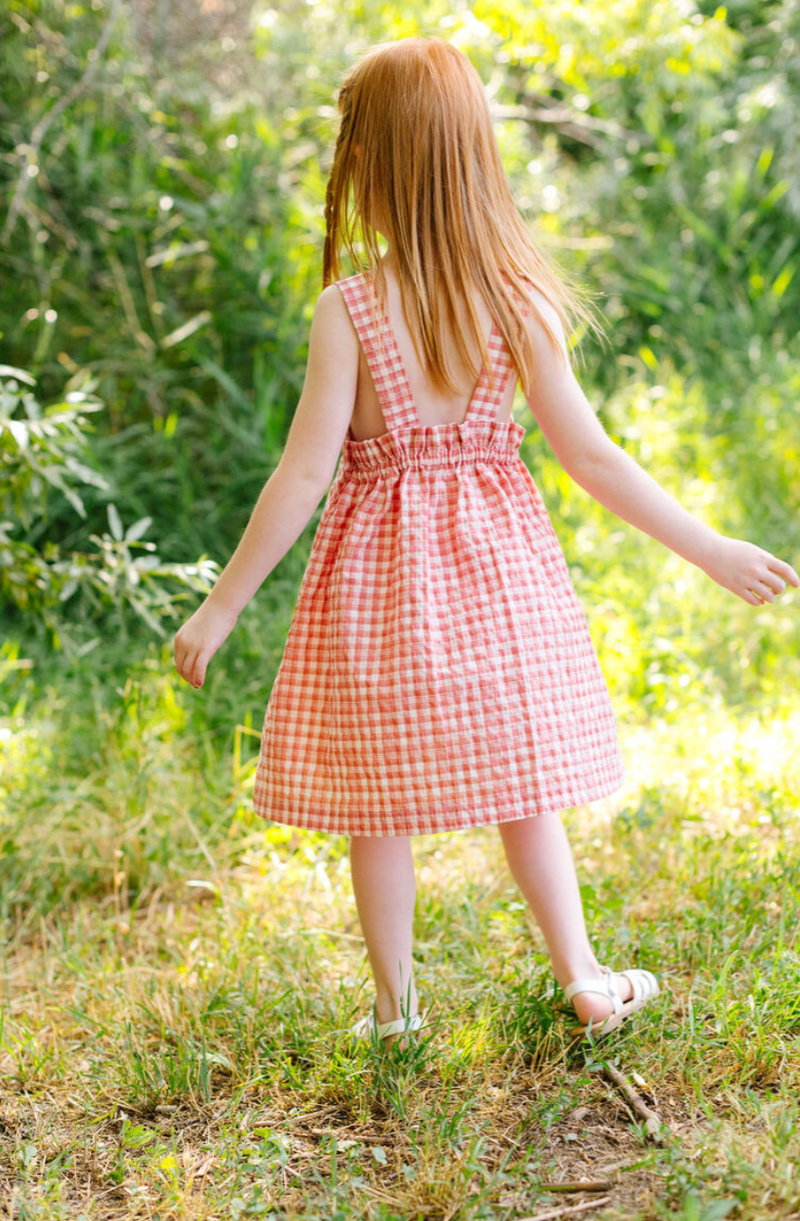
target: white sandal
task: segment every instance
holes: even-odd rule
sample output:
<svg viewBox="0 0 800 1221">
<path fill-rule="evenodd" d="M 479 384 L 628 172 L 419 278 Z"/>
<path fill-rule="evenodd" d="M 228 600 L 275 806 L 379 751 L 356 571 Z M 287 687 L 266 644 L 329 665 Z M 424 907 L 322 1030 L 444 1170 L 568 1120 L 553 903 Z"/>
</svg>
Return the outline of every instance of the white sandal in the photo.
<svg viewBox="0 0 800 1221">
<path fill-rule="evenodd" d="M 374 1012 L 369 1012 L 362 1017 L 351 1029 L 350 1033 L 356 1038 L 370 1040 L 376 1035 L 379 1040 L 395 1034 L 401 1034 L 418 1030 L 424 1024 L 420 1012 L 414 1014 L 409 1020 L 404 1017 L 384 1023 L 376 1023 Z"/>
<path fill-rule="evenodd" d="M 640 1008 L 660 992 L 658 981 L 652 972 L 642 969 L 629 969 L 616 972 L 629 980 L 632 986 L 633 996 L 623 1003 L 614 983 L 614 974 L 609 967 L 600 965 L 600 969 L 604 976 L 602 980 L 594 979 L 584 979 L 573 981 L 564 988 L 565 999 L 570 1000 L 578 993 L 593 992 L 612 1000 L 614 1012 L 605 1019 L 598 1022 L 592 1018 L 588 1024 L 572 1028 L 571 1034 L 585 1036 L 588 1032 L 592 1035 L 606 1034 L 615 1029 L 633 1012 Z"/>
</svg>

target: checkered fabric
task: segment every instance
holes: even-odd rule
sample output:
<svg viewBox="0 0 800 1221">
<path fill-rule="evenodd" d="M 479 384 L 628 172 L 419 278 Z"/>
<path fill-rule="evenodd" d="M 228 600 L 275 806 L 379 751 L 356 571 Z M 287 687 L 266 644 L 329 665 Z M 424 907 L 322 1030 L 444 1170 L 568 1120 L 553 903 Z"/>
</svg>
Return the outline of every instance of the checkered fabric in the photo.
<svg viewBox="0 0 800 1221">
<path fill-rule="evenodd" d="M 492 393 L 484 368 L 462 423 L 421 426 L 394 335 L 366 277 L 359 275 L 338 282 L 373 377 L 387 432 L 359 442 L 347 436 L 313 543 L 281 661 L 267 704 L 254 790 L 254 811 L 275 822 L 333 833 L 380 836 L 437 833 L 514 820 L 583 804 L 617 791 L 625 777 L 609 692 L 561 549 L 541 496 L 518 451 L 526 430 L 514 420 L 496 419 L 512 367 L 506 344 L 495 325 L 488 344 L 497 382 Z"/>
</svg>

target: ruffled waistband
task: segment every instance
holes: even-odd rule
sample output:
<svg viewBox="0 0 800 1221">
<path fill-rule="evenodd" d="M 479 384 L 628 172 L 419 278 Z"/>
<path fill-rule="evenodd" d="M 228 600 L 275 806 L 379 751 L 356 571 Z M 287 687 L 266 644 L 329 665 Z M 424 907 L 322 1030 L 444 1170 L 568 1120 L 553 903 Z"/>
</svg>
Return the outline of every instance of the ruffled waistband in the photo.
<svg viewBox="0 0 800 1221">
<path fill-rule="evenodd" d="M 474 422 L 470 424 L 456 423 L 434 426 L 418 426 L 359 441 L 346 437 L 342 449 L 339 473 L 342 478 L 353 479 L 373 477 L 379 473 L 401 472 L 410 468 L 458 467 L 476 462 L 509 463 L 518 460 L 520 444 L 526 432 L 525 427 L 512 419 L 507 421 Z"/>
</svg>

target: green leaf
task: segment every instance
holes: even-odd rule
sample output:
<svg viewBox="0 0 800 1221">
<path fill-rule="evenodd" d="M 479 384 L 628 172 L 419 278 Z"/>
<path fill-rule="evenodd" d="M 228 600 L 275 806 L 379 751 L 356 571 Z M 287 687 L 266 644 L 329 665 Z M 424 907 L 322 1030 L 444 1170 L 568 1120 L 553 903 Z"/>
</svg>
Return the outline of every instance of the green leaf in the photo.
<svg viewBox="0 0 800 1221">
<path fill-rule="evenodd" d="M 145 1146 L 157 1139 L 157 1133 L 152 1130 L 139 1125 L 130 1124 L 126 1119 L 123 1125 L 121 1136 L 121 1144 L 127 1148 L 140 1148 Z"/>
<path fill-rule="evenodd" d="M 59 595 L 59 601 L 63 602 L 69 599 L 74 594 L 78 587 L 78 582 L 73 578 L 66 582 Z"/>
<path fill-rule="evenodd" d="M 148 529 L 152 522 L 152 517 L 146 517 L 139 520 L 129 527 L 125 534 L 125 541 L 129 543 L 138 540 Z"/>
<path fill-rule="evenodd" d="M 64 482 L 58 469 L 54 466 L 38 465 L 38 472 L 46 481 L 61 492 L 81 517 L 86 518 L 86 511 L 79 495 Z"/>
<path fill-rule="evenodd" d="M 107 510 L 109 525 L 113 538 L 117 541 L 122 541 L 124 536 L 123 526 L 118 512 L 114 503 L 109 503 Z"/>
<path fill-rule="evenodd" d="M 721 1197 L 712 1200 L 705 1204 L 700 1215 L 700 1221 L 722 1221 L 739 1202 L 738 1199 L 730 1197 Z"/>
<path fill-rule="evenodd" d="M 31 386 L 36 386 L 36 379 L 27 372 L 16 367 L 4 364 L 0 364 L 0 377 L 6 377 L 13 378 Z"/>
<path fill-rule="evenodd" d="M 792 279 L 794 274 L 794 267 L 786 267 L 780 273 L 772 285 L 771 292 L 773 296 L 778 298 L 782 296 Z"/>
<path fill-rule="evenodd" d="M 162 626 L 153 616 L 145 603 L 141 600 L 131 598 L 131 605 L 134 610 L 140 617 L 158 636 L 165 637 L 166 633 Z"/>
<path fill-rule="evenodd" d="M 772 161 L 774 153 L 774 149 L 770 146 L 765 146 L 760 153 L 756 165 L 757 172 L 759 176 L 764 177 Z"/>
<path fill-rule="evenodd" d="M 27 449 L 29 440 L 29 430 L 23 421 L 14 419 L 7 419 L 2 421 L 2 425 L 9 431 L 16 441 L 19 450 Z"/>
</svg>

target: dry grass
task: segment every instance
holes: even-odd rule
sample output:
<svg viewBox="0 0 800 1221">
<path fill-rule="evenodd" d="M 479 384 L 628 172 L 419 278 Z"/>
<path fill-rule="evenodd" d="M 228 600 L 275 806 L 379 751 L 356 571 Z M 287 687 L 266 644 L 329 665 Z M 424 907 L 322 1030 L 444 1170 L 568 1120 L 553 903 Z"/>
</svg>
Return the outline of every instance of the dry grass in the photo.
<svg viewBox="0 0 800 1221">
<path fill-rule="evenodd" d="M 9 1217 L 139 1217 L 423 1217 L 428 1221 L 531 1216 L 598 1198 L 607 1202 L 578 1216 L 786 1219 L 800 1214 L 792 1168 L 798 1158 L 800 963 L 796 949 L 798 835 L 785 796 L 795 791 L 789 734 L 768 733 L 772 751 L 744 750 L 727 724 L 729 747 L 685 761 L 685 734 L 669 728 L 638 734 L 629 759 L 646 759 L 665 776 L 656 801 L 633 771 L 623 804 L 604 803 L 568 816 L 596 946 L 617 966 L 636 959 L 660 972 L 664 995 L 613 1040 L 594 1049 L 569 1045 L 567 1008 L 550 978 L 543 942 L 506 873 L 496 829 L 418 839 L 418 986 L 435 1024 L 412 1048 L 384 1053 L 349 1042 L 346 1030 L 371 997 L 342 842 L 249 825 L 224 869 L 179 875 L 132 895 L 119 883 L 126 866 L 123 846 L 110 890 L 19 922 L 6 959 L 0 1122 L 2 1193 Z M 655 1144 L 601 1070 L 610 1058 L 664 1121 L 664 1143 Z M 600 1194 L 553 1191 L 552 1187 L 588 1179 L 606 1184 Z M 693 780 L 693 770 L 713 777 L 714 807 Z M 771 817 L 760 794 L 772 785 Z M 775 786 L 782 761 L 783 798 Z"/>
<path fill-rule="evenodd" d="M 416 962 L 421 1001 L 432 1006 L 433 1025 L 406 1050 L 353 1046 L 346 1031 L 371 1000 L 365 954 L 351 893 L 345 841 L 253 823 L 246 810 L 252 759 L 205 792 L 217 829 L 195 803 L 190 821 L 175 818 L 182 801 L 201 792 L 190 747 L 175 751 L 167 684 L 152 683 L 149 707 L 136 695 L 106 727 L 104 774 L 87 772 L 77 797 L 65 779 L 47 808 L 54 764 L 18 740 L 15 767 L 27 779 L 26 805 L 39 819 L 14 830 L 20 854 L 28 841 L 55 873 L 42 878 L 7 862 L 6 922 L 9 935 L 0 1049 L 0 1196 L 8 1217 L 112 1221 L 145 1218 L 423 1218 L 430 1221 L 527 1218 L 597 1200 L 578 1217 L 751 1221 L 800 1216 L 797 1186 L 800 1004 L 796 714 L 745 723 L 703 712 L 691 723 L 632 730 L 623 741 L 630 781 L 619 797 L 566 815 L 597 955 L 618 968 L 637 962 L 658 971 L 664 994 L 617 1035 L 594 1049 L 569 1043 L 570 1012 L 550 975 L 542 939 L 509 876 L 495 828 L 414 840 L 418 879 Z M 617 1067 L 663 1121 L 663 1141 L 656 1143 L 603 1072 L 606 1061 Z M 78 840 L 81 795 L 90 801 L 96 834 Z M 553 1189 L 588 1180 L 601 1184 L 594 1193 Z M 156 778 L 170 778 L 162 796 Z"/>
</svg>

